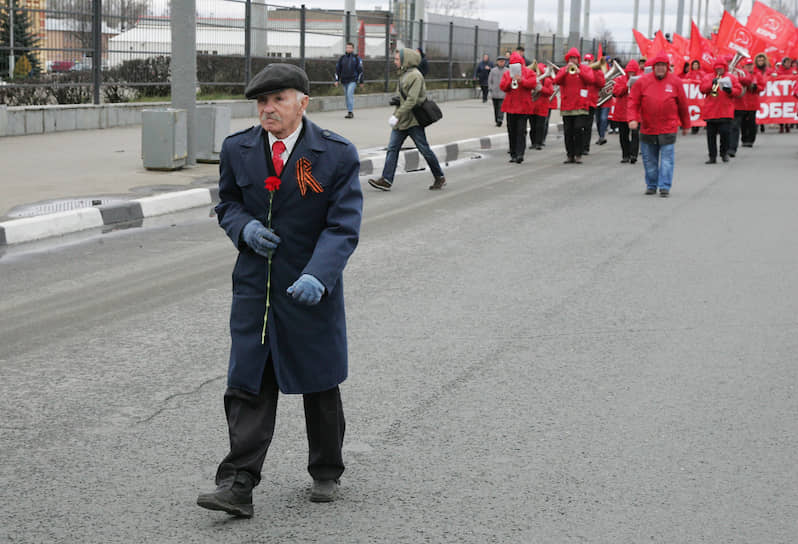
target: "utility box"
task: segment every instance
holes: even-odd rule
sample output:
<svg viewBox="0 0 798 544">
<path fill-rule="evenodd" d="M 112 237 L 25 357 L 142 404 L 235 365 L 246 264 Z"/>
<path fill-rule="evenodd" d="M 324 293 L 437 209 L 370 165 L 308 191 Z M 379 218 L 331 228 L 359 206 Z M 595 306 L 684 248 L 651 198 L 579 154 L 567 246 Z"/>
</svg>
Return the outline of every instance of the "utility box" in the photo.
<svg viewBox="0 0 798 544">
<path fill-rule="evenodd" d="M 197 162 L 210 163 L 216 163 L 220 161 L 219 157 L 224 139 L 229 135 L 231 122 L 231 110 L 228 106 L 196 106 L 196 143 L 197 147 L 196 158 Z"/>
<path fill-rule="evenodd" d="M 187 157 L 187 117 L 186 110 L 166 108 L 164 109 L 142 110 L 142 156 L 144 168 L 155 170 L 176 170 L 186 165 Z"/>
</svg>

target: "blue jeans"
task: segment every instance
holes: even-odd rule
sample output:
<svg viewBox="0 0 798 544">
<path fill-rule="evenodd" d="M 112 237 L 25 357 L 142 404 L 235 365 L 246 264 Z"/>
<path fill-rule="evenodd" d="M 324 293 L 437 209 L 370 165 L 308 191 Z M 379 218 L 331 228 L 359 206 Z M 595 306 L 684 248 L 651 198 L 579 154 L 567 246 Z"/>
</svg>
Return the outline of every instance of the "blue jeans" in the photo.
<svg viewBox="0 0 798 544">
<path fill-rule="evenodd" d="M 610 108 L 602 107 L 597 107 L 595 114 L 595 120 L 599 137 L 599 138 L 604 140 L 609 120 L 608 117 Z"/>
<path fill-rule="evenodd" d="M 387 150 L 387 153 L 382 174 L 382 177 L 392 184 L 400 150 L 403 143 L 408 136 L 413 140 L 419 152 L 424 158 L 429 166 L 434 177 L 436 178 L 443 177 L 444 175 L 437 158 L 431 149 L 427 141 L 424 128 L 420 126 L 414 126 L 404 130 L 400 130 L 396 129 L 392 130 Z"/>
<path fill-rule="evenodd" d="M 354 112 L 354 94 L 356 86 L 356 82 L 351 82 L 349 83 L 344 83 L 342 84 L 345 94 L 346 107 L 348 112 Z"/>
<path fill-rule="evenodd" d="M 672 183 L 674 164 L 674 154 L 675 144 L 662 145 L 649 143 L 640 140 L 640 144 L 645 172 L 645 180 L 648 189 L 657 189 L 655 188 L 670 190 Z"/>
</svg>

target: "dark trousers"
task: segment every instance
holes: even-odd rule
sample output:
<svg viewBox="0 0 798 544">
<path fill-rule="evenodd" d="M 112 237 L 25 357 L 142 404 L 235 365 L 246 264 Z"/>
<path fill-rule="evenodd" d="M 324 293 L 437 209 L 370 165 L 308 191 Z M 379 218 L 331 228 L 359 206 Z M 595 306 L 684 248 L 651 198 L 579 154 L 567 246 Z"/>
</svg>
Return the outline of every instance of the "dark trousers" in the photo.
<svg viewBox="0 0 798 544">
<path fill-rule="evenodd" d="M 503 122 L 504 114 L 501 109 L 503 102 L 503 98 L 493 98 L 492 101 L 493 105 L 495 122 L 498 124 Z"/>
<path fill-rule="evenodd" d="M 714 119 L 706 120 L 706 127 L 708 150 L 709 156 L 712 160 L 718 156 L 717 140 L 717 136 L 720 135 L 720 155 L 727 155 L 729 150 L 729 140 L 731 131 L 732 119 Z"/>
<path fill-rule="evenodd" d="M 757 111 L 735 111 L 735 124 L 739 133 L 739 139 L 744 144 L 752 144 L 755 142 L 757 133 L 756 116 Z"/>
<path fill-rule="evenodd" d="M 259 483 L 263 464 L 273 435 L 279 391 L 270 358 L 264 371 L 260 392 L 256 395 L 237 389 L 228 388 L 223 396 L 229 432 L 230 451 L 218 467 L 216 478 L 217 485 L 223 480 L 233 477 L 240 471 L 246 472 L 255 484 Z M 303 395 L 306 428 L 309 448 L 308 470 L 314 480 L 337 480 L 345 470 L 341 454 L 345 428 L 345 422 L 339 388 L 337 387 L 322 392 Z"/>
<path fill-rule="evenodd" d="M 618 122 L 620 144 L 622 149 L 622 158 L 637 158 L 639 150 L 639 129 L 635 130 L 631 130 L 627 122 Z"/>
<path fill-rule="evenodd" d="M 596 108 L 590 107 L 588 121 L 586 124 L 583 124 L 583 149 L 585 153 L 588 153 L 590 149 L 590 141 L 592 137 L 592 132 L 593 120 L 596 115 Z"/>
<path fill-rule="evenodd" d="M 551 109 L 550 108 L 546 117 L 546 121 L 544 125 L 543 140 L 542 144 L 540 145 L 545 145 L 545 142 L 547 137 L 549 126 L 551 113 Z"/>
<path fill-rule="evenodd" d="M 523 114 L 515 114 L 507 113 L 507 123 L 510 152 L 511 158 L 518 158 L 523 159 L 526 145 L 525 143 L 526 133 L 527 115 Z"/>
<path fill-rule="evenodd" d="M 547 116 L 531 115 L 530 118 L 530 139 L 533 146 L 543 145 L 545 130 L 545 126 L 547 122 Z"/>
<path fill-rule="evenodd" d="M 487 84 L 482 85 L 481 83 L 480 85 L 482 93 L 482 101 L 485 102 L 487 101 L 489 92 L 489 88 Z"/>
<path fill-rule="evenodd" d="M 592 120 L 591 115 L 563 115 L 564 130 L 564 136 L 566 151 L 569 158 L 581 156 L 584 150 L 584 140 L 585 125 L 590 125 Z"/>
</svg>

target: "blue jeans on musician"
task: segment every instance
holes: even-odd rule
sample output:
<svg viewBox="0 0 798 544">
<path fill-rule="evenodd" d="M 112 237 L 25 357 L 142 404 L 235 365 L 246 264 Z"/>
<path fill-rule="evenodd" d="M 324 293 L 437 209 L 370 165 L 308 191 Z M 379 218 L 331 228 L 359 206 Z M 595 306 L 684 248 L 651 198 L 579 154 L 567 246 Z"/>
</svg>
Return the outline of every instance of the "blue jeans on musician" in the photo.
<svg viewBox="0 0 798 544">
<path fill-rule="evenodd" d="M 394 175 L 398 160 L 399 152 L 405 139 L 409 136 L 414 142 L 419 153 L 422 155 L 429 166 L 434 177 L 438 178 L 444 176 L 438 160 L 436 156 L 431 149 L 427 141 L 424 128 L 420 126 L 414 126 L 404 130 L 392 130 L 387 150 L 382 176 L 388 182 L 393 183 Z"/>
<path fill-rule="evenodd" d="M 356 86 L 356 82 L 351 82 L 349 83 L 344 83 L 342 84 L 345 94 L 346 107 L 348 112 L 354 112 L 354 95 Z"/>
<path fill-rule="evenodd" d="M 657 189 L 655 188 L 670 190 L 672 182 L 674 166 L 674 152 L 675 144 L 662 145 L 654 143 L 647 143 L 640 140 L 640 144 L 645 172 L 645 180 L 648 189 Z"/>
<path fill-rule="evenodd" d="M 595 113 L 595 120 L 599 137 L 599 138 L 604 140 L 609 121 L 608 118 L 610 108 L 598 107 Z"/>
</svg>

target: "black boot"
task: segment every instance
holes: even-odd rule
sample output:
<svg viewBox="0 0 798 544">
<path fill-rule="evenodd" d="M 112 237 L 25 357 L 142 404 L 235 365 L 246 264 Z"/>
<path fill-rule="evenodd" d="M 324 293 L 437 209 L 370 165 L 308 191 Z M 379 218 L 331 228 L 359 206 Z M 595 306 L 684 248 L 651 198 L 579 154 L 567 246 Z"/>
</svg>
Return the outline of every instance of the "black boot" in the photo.
<svg viewBox="0 0 798 544">
<path fill-rule="evenodd" d="M 434 182 L 430 187 L 429 185 L 429 190 L 439 190 L 443 188 L 446 184 L 446 180 L 444 176 L 440 176 L 442 177 L 438 177 L 434 178 Z"/>
<path fill-rule="evenodd" d="M 197 504 L 202 507 L 211 510 L 223 511 L 234 516 L 247 518 L 251 518 L 254 513 L 252 501 L 252 490 L 255 483 L 253 477 L 245 472 L 238 472 L 235 476 L 219 481 L 217 488 L 214 492 L 200 494 L 197 499 Z"/>
</svg>

